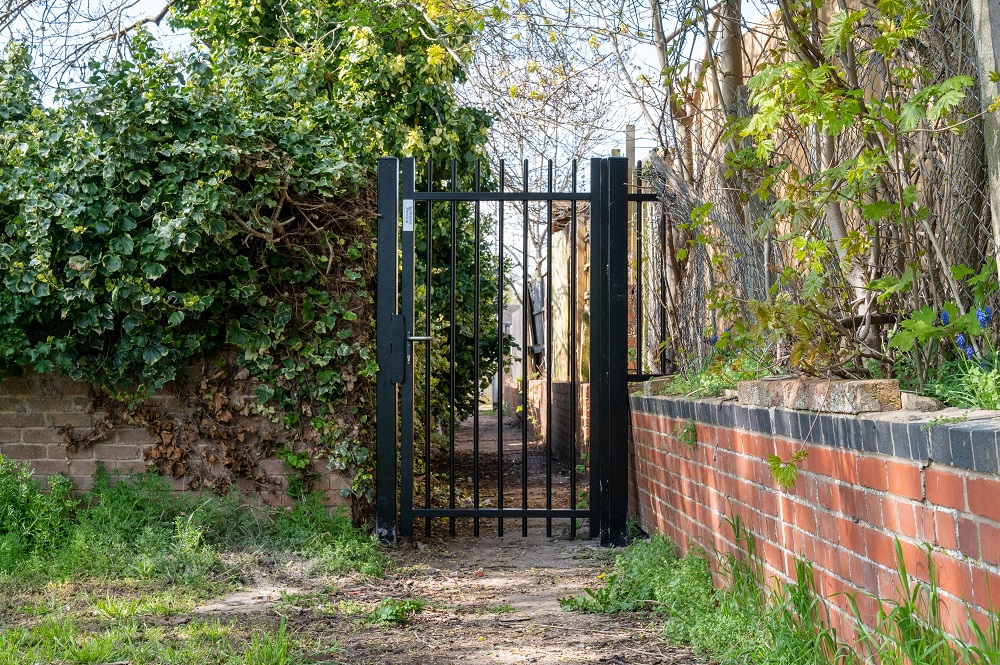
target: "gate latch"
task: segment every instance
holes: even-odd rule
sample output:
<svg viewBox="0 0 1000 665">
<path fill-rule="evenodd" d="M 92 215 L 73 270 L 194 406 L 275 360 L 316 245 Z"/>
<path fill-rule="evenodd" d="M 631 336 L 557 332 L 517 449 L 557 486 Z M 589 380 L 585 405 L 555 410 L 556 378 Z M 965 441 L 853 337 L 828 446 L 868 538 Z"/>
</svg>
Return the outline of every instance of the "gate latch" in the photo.
<svg viewBox="0 0 1000 665">
<path fill-rule="evenodd" d="M 404 379 L 407 343 L 406 338 L 405 319 L 403 315 L 392 313 L 389 320 L 390 346 L 391 365 L 387 368 L 390 382 L 394 384 L 401 384 Z"/>
</svg>

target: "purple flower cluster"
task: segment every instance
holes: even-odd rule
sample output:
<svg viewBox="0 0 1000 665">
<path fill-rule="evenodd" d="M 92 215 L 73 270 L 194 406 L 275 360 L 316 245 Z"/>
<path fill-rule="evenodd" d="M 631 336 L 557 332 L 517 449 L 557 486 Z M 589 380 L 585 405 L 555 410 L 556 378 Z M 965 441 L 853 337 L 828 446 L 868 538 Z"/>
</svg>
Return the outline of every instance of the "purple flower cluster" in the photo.
<svg viewBox="0 0 1000 665">
<path fill-rule="evenodd" d="M 958 333 L 955 338 L 956 343 L 959 348 L 965 355 L 967 359 L 971 360 L 973 357 L 975 352 L 972 346 L 968 343 L 965 335 L 961 333 Z"/>
<path fill-rule="evenodd" d="M 976 313 L 977 321 L 981 327 L 985 327 L 993 321 L 993 311 L 988 305 L 984 308 L 977 308 Z"/>
</svg>

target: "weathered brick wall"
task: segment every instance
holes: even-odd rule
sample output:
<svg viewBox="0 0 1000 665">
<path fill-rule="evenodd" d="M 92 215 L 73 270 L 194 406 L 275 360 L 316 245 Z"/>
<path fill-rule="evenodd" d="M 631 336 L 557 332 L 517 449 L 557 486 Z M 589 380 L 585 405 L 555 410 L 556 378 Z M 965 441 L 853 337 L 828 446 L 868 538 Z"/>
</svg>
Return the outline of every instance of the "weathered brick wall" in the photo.
<svg viewBox="0 0 1000 665">
<path fill-rule="evenodd" d="M 579 452 L 587 452 L 589 444 L 589 429 L 590 383 L 576 383 L 576 399 L 574 403 L 572 392 L 573 383 L 567 382 L 557 382 L 552 384 L 552 426 L 553 448 L 559 459 L 570 460 L 575 464 L 580 461 Z M 575 445 L 572 444 L 575 431 Z"/>
<path fill-rule="evenodd" d="M 634 510 L 645 529 L 669 535 L 684 550 L 696 545 L 730 551 L 735 547 L 725 517 L 738 516 L 755 535 L 769 575 L 786 580 L 794 576 L 794 557 L 812 561 L 819 590 L 833 604 L 835 627 L 853 636 L 845 593 L 855 593 L 864 616 L 873 616 L 874 602 L 866 593 L 888 598 L 896 596 L 896 564 L 894 538 L 899 540 L 908 571 L 924 581 L 929 578 L 924 543 L 930 546 L 948 622 L 966 626 L 966 602 L 977 619 L 984 620 L 983 609 L 1000 609 L 1000 478 L 997 474 L 1000 418 L 996 412 L 971 413 L 968 421 L 936 425 L 931 414 L 895 412 L 865 416 L 839 416 L 787 410 L 744 407 L 724 400 L 687 400 L 664 397 L 632 395 L 632 497 Z M 776 484 L 765 459 L 774 453 L 784 460 L 803 447 L 807 452 L 794 487 L 783 492 Z M 697 443 L 691 447 L 671 435 L 692 421 L 696 424 Z"/>
<path fill-rule="evenodd" d="M 33 375 L 23 379 L 0 379 L 0 454 L 10 459 L 27 462 L 39 478 L 58 473 L 68 474 L 78 492 L 90 489 L 93 484 L 93 474 L 99 463 L 109 471 L 133 472 L 145 470 L 148 463 L 143 453 L 157 441 L 142 427 L 119 423 L 103 439 L 92 446 L 75 452 L 68 451 L 62 428 L 68 427 L 79 433 L 88 431 L 106 415 L 104 409 L 91 410 L 92 397 L 86 384 L 48 376 Z M 274 505 L 286 505 L 290 502 L 282 488 L 287 479 L 283 462 L 275 457 L 259 460 L 260 471 L 278 484 L 263 487 L 247 481 L 240 481 L 237 485 L 250 497 Z M 350 485 L 340 474 L 319 467 L 320 474 L 315 489 L 325 492 L 329 505 L 345 503 L 339 490 Z M 175 413 L 184 408 L 175 397 L 157 396 L 152 399 L 165 412 Z M 166 478 L 177 491 L 184 491 L 188 486 L 187 478 Z"/>
<path fill-rule="evenodd" d="M 589 444 L 589 383 L 580 382 L 576 384 L 576 402 L 572 400 L 572 382 L 552 382 L 551 416 L 552 420 L 551 429 L 553 453 L 560 460 L 573 460 L 574 464 L 579 462 L 581 452 L 587 452 Z M 528 398 L 532 435 L 544 441 L 549 431 L 545 381 L 540 379 L 529 380 Z M 575 457 L 573 451 L 571 429 L 574 418 L 576 439 Z"/>
</svg>

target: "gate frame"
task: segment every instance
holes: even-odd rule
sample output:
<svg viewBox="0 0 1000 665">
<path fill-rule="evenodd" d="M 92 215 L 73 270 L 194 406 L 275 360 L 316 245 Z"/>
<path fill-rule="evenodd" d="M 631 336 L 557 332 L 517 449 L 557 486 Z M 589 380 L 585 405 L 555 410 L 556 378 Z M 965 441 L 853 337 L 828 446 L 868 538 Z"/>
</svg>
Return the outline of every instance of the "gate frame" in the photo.
<svg viewBox="0 0 1000 665">
<path fill-rule="evenodd" d="M 627 542 L 629 445 L 628 350 L 628 159 L 623 157 L 591 158 L 590 345 L 590 537 L 600 539 L 601 546 L 624 546 Z M 403 248 L 413 249 L 413 225 L 400 224 L 400 161 L 394 157 L 378 158 L 377 270 L 376 293 L 376 360 L 379 367 L 376 384 L 376 533 L 381 543 L 394 544 L 400 536 L 408 537 L 412 531 L 412 488 L 400 494 L 397 453 L 401 464 L 412 469 L 412 417 L 413 395 L 412 364 L 413 312 L 400 312 L 400 236 Z M 404 251 L 403 288 L 413 290 L 412 252 Z M 402 175 L 403 194 L 414 196 L 413 168 L 405 163 Z M 545 515 L 570 510 L 522 509 L 526 518 L 529 510 Z M 481 200 L 503 200 L 503 194 L 493 194 L 496 199 L 477 193 Z M 408 450 L 400 450 L 400 442 L 409 432 Z M 403 419 L 400 407 L 409 408 L 412 413 Z M 559 200 L 559 194 L 552 192 L 546 198 Z"/>
</svg>

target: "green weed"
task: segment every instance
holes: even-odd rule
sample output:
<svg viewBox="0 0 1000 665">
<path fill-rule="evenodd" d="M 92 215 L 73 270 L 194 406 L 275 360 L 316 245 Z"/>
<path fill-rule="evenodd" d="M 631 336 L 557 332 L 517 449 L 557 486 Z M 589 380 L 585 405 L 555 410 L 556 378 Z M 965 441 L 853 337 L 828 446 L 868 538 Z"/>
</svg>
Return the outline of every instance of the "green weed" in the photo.
<svg viewBox="0 0 1000 665">
<path fill-rule="evenodd" d="M 141 599 L 135 598 L 118 598 L 107 594 L 104 598 L 95 600 L 91 603 L 91 607 L 100 615 L 106 618 L 116 620 L 121 620 L 130 619 L 138 613 L 143 604 Z"/>
<path fill-rule="evenodd" d="M 154 578 L 176 584 L 203 585 L 222 574 L 219 551 L 268 551 L 292 552 L 315 559 L 318 573 L 358 572 L 368 576 L 383 576 L 389 562 L 373 537 L 352 527 L 348 515 L 326 509 L 319 494 L 306 495 L 289 511 L 245 507 L 239 494 L 202 498 L 175 494 L 163 479 L 152 472 L 129 475 L 111 475 L 101 468 L 96 472 L 94 489 L 76 501 L 70 497 L 71 483 L 63 476 L 51 476 L 47 492 L 26 466 L 0 457 L 0 574 L 40 580 L 96 577 L 100 576 Z"/>
<path fill-rule="evenodd" d="M 282 617 L 278 633 L 260 632 L 254 633 L 249 646 L 244 653 L 242 662 L 246 665 L 292 665 L 300 661 L 295 654 L 294 648 L 287 634 L 287 621 Z"/>
<path fill-rule="evenodd" d="M 698 444 L 696 422 L 692 419 L 688 419 L 681 425 L 676 426 L 668 436 L 692 449 Z"/>
<path fill-rule="evenodd" d="M 70 496 L 71 482 L 63 475 L 50 476 L 48 492 L 43 491 L 41 484 L 31 476 L 31 471 L 27 466 L 7 459 L 0 455 L 0 572 L 15 572 L 23 569 L 25 561 L 56 548 L 67 539 L 73 528 L 72 518 L 77 504 Z"/>
<path fill-rule="evenodd" d="M 798 473 L 798 463 L 805 460 L 808 454 L 806 448 L 802 448 L 798 450 L 786 461 L 781 460 L 777 455 L 771 454 L 766 460 L 772 475 L 779 487 L 786 490 L 794 487 Z"/>
<path fill-rule="evenodd" d="M 410 615 L 421 612 L 428 603 L 417 599 L 411 598 L 400 600 L 392 598 L 385 598 L 370 612 L 369 618 L 373 623 L 392 624 L 397 624 L 404 623 Z"/>
<path fill-rule="evenodd" d="M 722 395 L 724 390 L 735 389 L 739 381 L 756 379 L 774 374 L 775 368 L 774 363 L 762 355 L 758 356 L 746 350 L 734 352 L 725 350 L 716 352 L 703 362 L 673 376 L 663 389 L 664 394 L 694 397 L 709 397 Z M 731 334 L 727 333 L 723 337 L 729 338 Z"/>
<path fill-rule="evenodd" d="M 849 598 L 859 636 L 857 647 L 847 644 L 830 625 L 830 610 L 825 600 L 818 595 L 811 563 L 797 559 L 794 582 L 766 589 L 763 568 L 753 535 L 736 519 L 729 521 L 739 548 L 736 552 L 716 556 L 722 588 L 714 588 L 706 556 L 696 550 L 679 559 L 673 545 L 661 536 L 633 544 L 618 557 L 603 586 L 561 601 L 564 609 L 597 612 L 649 612 L 662 618 L 667 639 L 692 646 L 698 653 L 723 665 L 959 665 L 991 665 L 1000 662 L 1000 620 L 994 613 L 984 628 L 969 619 L 966 626 L 949 625 L 941 614 L 934 566 L 928 549 L 929 583 L 920 582 L 909 576 L 897 542 L 898 577 L 897 600 L 876 599 L 877 614 L 874 622 L 866 626 L 856 597 Z M 964 627 L 972 637 L 970 644 L 954 637 Z"/>
<path fill-rule="evenodd" d="M 483 614 L 500 614 L 513 613 L 517 611 L 516 607 L 508 604 L 499 604 L 501 605 L 489 606 L 481 609 L 479 612 Z"/>
<path fill-rule="evenodd" d="M 936 370 L 924 387 L 924 394 L 937 398 L 949 406 L 963 408 L 976 408 L 993 410 L 1000 409 L 1000 354 L 988 344 L 981 355 L 944 362 Z"/>
</svg>

